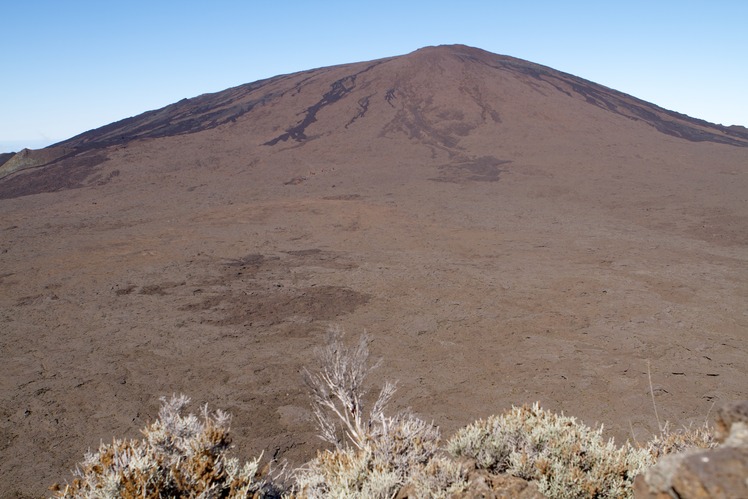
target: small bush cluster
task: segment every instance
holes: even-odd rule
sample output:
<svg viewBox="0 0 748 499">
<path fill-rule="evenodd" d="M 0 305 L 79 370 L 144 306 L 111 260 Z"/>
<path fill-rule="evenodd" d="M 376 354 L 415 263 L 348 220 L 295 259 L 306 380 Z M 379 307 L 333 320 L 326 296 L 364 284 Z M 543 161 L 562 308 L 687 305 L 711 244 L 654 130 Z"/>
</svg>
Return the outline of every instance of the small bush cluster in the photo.
<svg viewBox="0 0 748 499">
<path fill-rule="evenodd" d="M 536 404 L 532 406 L 514 407 L 507 413 L 479 421 L 458 431 L 447 443 L 447 448 L 453 456 L 475 459 L 478 469 L 486 469 L 494 473 L 506 473 L 537 483 L 540 491 L 550 497 L 565 498 L 597 497 L 602 498 L 618 498 L 628 496 L 635 475 L 655 463 L 648 449 L 635 448 L 627 443 L 621 447 L 616 447 L 612 440 L 605 441 L 602 436 L 602 428 L 595 430 L 579 423 L 575 419 L 543 410 Z"/>
<path fill-rule="evenodd" d="M 685 427 L 678 430 L 671 430 L 667 423 L 662 427 L 660 435 L 656 435 L 647 443 L 646 447 L 648 451 L 653 457 L 656 460 L 665 455 L 679 453 L 687 449 L 699 448 L 704 449 L 717 447 L 718 443 L 715 438 L 713 430 L 706 424 L 694 427 L 694 426 Z"/>
<path fill-rule="evenodd" d="M 472 468 L 494 475 L 508 474 L 535 483 L 542 494 L 556 498 L 631 498 L 633 478 L 656 462 L 661 456 L 692 447 L 711 447 L 715 445 L 708 427 L 671 432 L 666 428 L 645 446 L 617 445 L 603 439 L 602 428 L 592 429 L 571 418 L 544 410 L 537 405 L 514 407 L 507 413 L 478 421 L 462 429 L 442 445 L 438 428 L 407 411 L 387 416 L 386 407 L 396 389 L 394 384 L 386 383 L 376 399 L 367 404 L 366 376 L 379 365 L 369 363 L 368 338 L 364 335 L 356 345 L 347 348 L 339 331 L 333 331 L 328 346 L 321 351 L 322 366 L 318 372 L 305 372 L 320 437 L 334 447 L 317 453 L 315 458 L 283 479 L 287 485 L 280 485 L 259 469 L 259 458 L 243 464 L 230 455 L 229 416 L 221 411 L 211 412 L 203 406 L 201 417 L 181 414 L 190 400 L 184 396 L 163 399 L 158 419 L 143 431 L 143 440 L 115 440 L 86 455 L 68 486 L 55 486 L 54 498 L 152 498 L 177 497 L 207 498 L 330 497 L 391 498 L 407 489 L 407 497 L 430 498 L 467 497 L 471 491 Z"/>
<path fill-rule="evenodd" d="M 447 497 L 466 488 L 467 484 L 464 470 L 460 465 L 444 456 L 433 453 L 430 448 L 438 449 L 438 440 L 427 441 L 423 447 L 416 437 L 396 428 L 392 435 L 375 440 L 362 449 L 351 448 L 322 451 L 313 460 L 297 471 L 295 480 L 299 497 L 316 498 L 341 497 L 392 498 L 404 485 L 411 485 L 415 493 L 409 497 L 435 498 Z M 393 450 L 395 454 L 388 454 L 386 450 Z M 425 454 L 429 457 L 417 458 Z"/>
<path fill-rule="evenodd" d="M 273 488 L 260 476 L 258 459 L 240 465 L 237 459 L 227 456 L 230 445 L 229 430 L 230 416 L 220 410 L 211 414 L 204 405 L 201 419 L 193 414 L 183 416 L 182 411 L 190 401 L 185 395 L 161 399 L 162 405 L 157 420 L 143 430 L 144 440 L 115 440 L 110 444 L 102 444 L 97 451 L 88 453 L 75 472 L 73 482 L 63 487 L 54 486 L 54 497 L 70 499 L 77 498 L 120 498 L 124 499 L 178 497 L 223 498 L 273 497 Z"/>
</svg>

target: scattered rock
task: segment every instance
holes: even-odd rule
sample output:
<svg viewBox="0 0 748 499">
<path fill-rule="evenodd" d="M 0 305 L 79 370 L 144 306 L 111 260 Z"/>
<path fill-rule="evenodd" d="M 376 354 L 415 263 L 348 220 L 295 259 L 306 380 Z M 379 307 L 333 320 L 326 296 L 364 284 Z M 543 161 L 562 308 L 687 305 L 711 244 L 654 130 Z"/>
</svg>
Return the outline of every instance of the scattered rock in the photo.
<svg viewBox="0 0 748 499">
<path fill-rule="evenodd" d="M 475 459 L 459 459 L 459 463 L 466 472 L 468 485 L 466 491 L 451 495 L 450 499 L 472 499 L 476 498 L 491 499 L 543 499 L 547 498 L 539 490 L 536 484 L 505 473 L 494 474 L 484 469 L 477 469 Z M 409 499 L 423 496 L 413 484 L 407 484 L 398 491 L 394 499 Z"/>
<path fill-rule="evenodd" d="M 545 497 L 538 489 L 536 484 L 514 476 L 506 474 L 492 474 L 485 470 L 477 470 L 470 474 L 468 480 L 468 489 L 465 493 L 454 495 L 455 499 L 481 498 L 490 499 L 544 499 Z"/>
<path fill-rule="evenodd" d="M 541 499 L 545 498 L 536 485 L 521 478 L 504 473 L 494 474 L 484 469 L 477 469 L 475 459 L 465 459 L 460 462 L 468 473 L 468 490 L 461 494 L 455 494 L 454 499 L 482 498 L 491 499 L 508 499 L 512 498 L 529 499 Z"/>
<path fill-rule="evenodd" d="M 720 408 L 717 412 L 715 419 L 715 436 L 718 441 L 725 444 L 740 447 L 748 447 L 748 435 L 743 431 L 738 431 L 742 428 L 744 429 L 748 423 L 748 401 L 741 401 L 728 404 Z"/>
<path fill-rule="evenodd" d="M 638 476 L 634 484 L 634 493 L 636 499 L 663 499 L 674 498 L 685 499 L 708 498 L 748 498 L 748 400 L 727 405 L 719 410 L 716 418 L 715 433 L 720 444 L 716 449 L 704 450 L 694 449 L 663 457 L 657 464 L 643 474 Z"/>
</svg>

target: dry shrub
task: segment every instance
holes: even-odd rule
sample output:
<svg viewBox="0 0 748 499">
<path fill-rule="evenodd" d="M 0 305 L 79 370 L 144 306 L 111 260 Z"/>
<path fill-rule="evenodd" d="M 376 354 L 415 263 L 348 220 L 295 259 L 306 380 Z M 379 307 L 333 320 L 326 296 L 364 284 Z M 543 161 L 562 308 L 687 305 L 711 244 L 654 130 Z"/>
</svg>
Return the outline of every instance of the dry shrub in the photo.
<svg viewBox="0 0 748 499">
<path fill-rule="evenodd" d="M 347 347 L 342 340 L 342 332 L 333 329 L 328 346 L 321 351 L 322 369 L 317 373 L 306 372 L 306 381 L 311 390 L 313 408 L 322 439 L 335 445 L 335 450 L 320 451 L 316 458 L 297 471 L 296 478 L 299 495 L 303 497 L 352 497 L 383 498 L 392 497 L 401 487 L 412 481 L 417 482 L 423 497 L 439 497 L 443 491 L 461 488 L 465 476 L 458 466 L 437 455 L 440 448 L 440 437 L 438 428 L 405 411 L 392 416 L 385 415 L 386 406 L 395 390 L 395 384 L 386 383 L 369 411 L 365 410 L 366 376 L 380 364 L 369 364 L 368 336 L 362 335 L 357 345 Z"/>
<path fill-rule="evenodd" d="M 514 407 L 507 413 L 479 421 L 458 431 L 448 442 L 447 447 L 452 456 L 475 459 L 479 468 L 483 468 L 495 473 L 507 473 L 537 483 L 541 492 L 550 497 L 561 498 L 613 498 L 630 497 L 633 479 L 640 472 L 655 463 L 652 454 L 645 449 L 635 448 L 627 443 L 621 447 L 616 447 L 612 440 L 604 441 L 601 428 L 594 430 L 570 418 L 543 410 L 536 403 L 532 406 Z"/>
<path fill-rule="evenodd" d="M 718 443 L 714 437 L 713 429 L 706 424 L 699 426 L 690 426 L 675 430 L 671 430 L 667 422 L 662 429 L 660 435 L 654 437 L 646 444 L 646 448 L 652 455 L 656 459 L 669 454 L 679 453 L 687 449 L 700 448 L 704 449 L 716 447 Z"/>
<path fill-rule="evenodd" d="M 204 405 L 201 419 L 192 414 L 183 417 L 181 413 L 190 400 L 182 394 L 169 399 L 161 398 L 162 406 L 157 420 L 142 431 L 145 438 L 141 440 L 115 440 L 110 444 L 101 444 L 98 451 L 87 453 L 75 472 L 75 477 L 71 484 L 55 487 L 54 497 L 67 498 L 150 498 L 175 497 L 225 498 L 270 497 L 278 495 L 272 485 L 262 477 L 259 468 L 259 458 L 241 465 L 237 459 L 227 455 L 230 446 L 229 429 L 230 416 L 220 410 L 211 414 Z"/>
<path fill-rule="evenodd" d="M 465 458 L 493 474 L 507 473 L 535 483 L 543 494 L 556 498 L 631 498 L 633 477 L 654 464 L 662 456 L 693 447 L 711 447 L 715 445 L 711 429 L 706 426 L 670 431 L 666 424 L 659 435 L 641 447 L 626 443 L 620 447 L 602 438 L 602 428 L 592 429 L 570 417 L 545 411 L 536 405 L 511 408 L 507 413 L 481 420 L 458 431 L 446 444 L 447 455 L 441 447 L 439 429 L 406 411 L 387 416 L 386 408 L 395 391 L 395 384 L 387 382 L 374 400 L 368 402 L 366 378 L 380 363 L 369 363 L 368 336 L 364 335 L 352 347 L 344 344 L 342 331 L 332 330 L 328 345 L 320 351 L 321 366 L 317 372 L 304 371 L 321 438 L 335 447 L 318 452 L 316 457 L 294 472 L 295 484 L 283 487 L 288 497 L 325 498 L 329 497 L 390 498 L 405 490 L 410 498 L 446 498 L 469 492 L 469 472 L 454 458 Z M 163 400 L 158 419 L 144 430 L 142 440 L 115 440 L 86 455 L 71 484 L 56 489 L 56 498 L 145 498 L 182 497 L 209 498 L 280 497 L 283 490 L 259 470 L 259 458 L 241 465 L 229 455 L 229 416 L 221 411 L 211 413 L 203 406 L 201 417 L 181 413 L 190 400 L 183 395 Z"/>
</svg>

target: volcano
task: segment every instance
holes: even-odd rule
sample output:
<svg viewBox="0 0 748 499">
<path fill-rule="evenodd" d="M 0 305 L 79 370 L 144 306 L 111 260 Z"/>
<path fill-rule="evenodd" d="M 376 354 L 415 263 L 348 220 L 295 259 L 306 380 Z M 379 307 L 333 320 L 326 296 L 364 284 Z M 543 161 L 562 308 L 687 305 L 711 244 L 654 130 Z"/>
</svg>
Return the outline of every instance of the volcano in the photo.
<svg viewBox="0 0 748 499">
<path fill-rule="evenodd" d="M 51 483 L 64 480 L 86 450 L 114 437 L 134 437 L 157 414 L 159 397 L 178 392 L 231 413 L 237 453 L 244 458 L 260 454 L 299 465 L 320 447 L 300 371 L 316 366 L 314 348 L 325 344 L 328 328 L 341 326 L 353 339 L 366 329 L 372 338 L 371 349 L 383 362 L 370 381 L 400 380 L 392 409 L 409 408 L 440 426 L 445 436 L 479 418 L 537 399 L 545 408 L 574 415 L 589 424 L 603 423 L 611 437 L 646 440 L 658 428 L 652 397 L 661 417 L 678 425 L 703 421 L 713 404 L 744 397 L 748 370 L 748 201 L 748 129 L 710 124 L 542 65 L 459 45 L 428 47 L 403 56 L 303 71 L 192 98 L 93 130 L 44 149 L 0 156 L 0 304 L 2 312 L 1 495 L 42 494 Z"/>
</svg>

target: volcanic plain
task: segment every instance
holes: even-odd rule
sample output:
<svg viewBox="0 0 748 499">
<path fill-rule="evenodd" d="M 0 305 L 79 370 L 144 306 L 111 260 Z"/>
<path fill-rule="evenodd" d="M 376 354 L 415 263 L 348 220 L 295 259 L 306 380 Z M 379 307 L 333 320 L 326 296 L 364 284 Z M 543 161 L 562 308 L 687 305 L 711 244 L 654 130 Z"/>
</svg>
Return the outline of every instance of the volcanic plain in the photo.
<svg viewBox="0 0 748 499">
<path fill-rule="evenodd" d="M 299 466 L 320 448 L 301 371 L 316 366 L 315 349 L 325 344 L 329 327 L 342 327 L 352 340 L 366 330 L 381 366 L 372 376 L 372 392 L 385 380 L 399 381 L 392 409 L 409 408 L 440 426 L 445 436 L 475 420 L 530 401 L 604 427 L 612 438 L 644 441 L 659 430 L 651 398 L 653 394 L 660 419 L 676 425 L 704 423 L 713 405 L 747 397 L 748 370 L 748 129 L 726 127 L 691 118 L 554 69 L 464 46 L 440 46 L 381 60 L 303 71 L 189 99 L 85 133 L 46 149 L 2 156 L 0 182 L 0 497 L 40 496 L 51 483 L 67 481 L 84 452 L 116 437 L 140 438 L 139 430 L 157 417 L 159 397 L 184 392 L 196 403 L 230 412 L 236 453 L 244 458 L 260 455 Z"/>
</svg>

